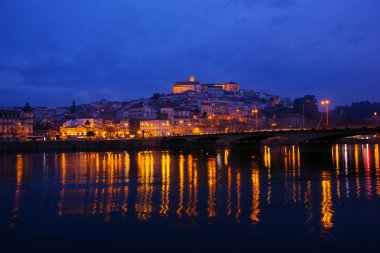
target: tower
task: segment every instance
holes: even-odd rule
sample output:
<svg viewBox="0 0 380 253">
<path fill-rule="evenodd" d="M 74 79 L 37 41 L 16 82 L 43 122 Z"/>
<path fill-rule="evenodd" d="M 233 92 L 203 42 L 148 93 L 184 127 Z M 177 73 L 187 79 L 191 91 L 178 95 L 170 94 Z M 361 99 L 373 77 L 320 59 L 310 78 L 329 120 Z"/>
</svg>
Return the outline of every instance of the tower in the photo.
<svg viewBox="0 0 380 253">
<path fill-rule="evenodd" d="M 192 76 L 191 74 L 189 82 L 190 81 L 191 82 L 195 82 L 195 78 L 193 74 Z"/>
<path fill-rule="evenodd" d="M 31 107 L 27 101 L 25 105 L 22 109 L 20 115 L 21 133 L 22 137 L 28 136 L 33 134 L 33 111 Z"/>
</svg>

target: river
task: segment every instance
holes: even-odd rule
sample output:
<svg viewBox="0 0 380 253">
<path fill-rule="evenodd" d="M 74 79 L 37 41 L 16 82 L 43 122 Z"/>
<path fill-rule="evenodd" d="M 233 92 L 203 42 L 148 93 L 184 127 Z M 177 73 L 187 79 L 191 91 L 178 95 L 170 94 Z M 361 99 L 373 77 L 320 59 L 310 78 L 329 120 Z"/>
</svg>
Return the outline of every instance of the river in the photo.
<svg viewBox="0 0 380 253">
<path fill-rule="evenodd" d="M 379 144 L 340 144 L 331 146 L 328 152 L 302 153 L 299 146 L 263 146 L 260 150 L 250 151 L 211 150 L 175 151 L 90 152 L 28 154 L 0 154 L 0 248 L 2 252 L 156 252 L 258 252 L 277 251 L 288 252 L 379 251 L 380 205 L 380 177 Z"/>
</svg>

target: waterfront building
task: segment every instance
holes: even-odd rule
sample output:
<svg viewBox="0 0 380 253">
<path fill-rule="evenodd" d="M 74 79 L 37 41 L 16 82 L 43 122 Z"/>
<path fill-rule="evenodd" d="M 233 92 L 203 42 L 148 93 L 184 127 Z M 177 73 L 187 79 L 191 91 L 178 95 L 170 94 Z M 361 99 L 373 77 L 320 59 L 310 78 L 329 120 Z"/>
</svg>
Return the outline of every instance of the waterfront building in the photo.
<svg viewBox="0 0 380 253">
<path fill-rule="evenodd" d="M 0 109 L 0 139 L 9 139 L 16 138 L 20 140 L 25 140 L 33 135 L 33 112 L 28 102 L 21 110 Z"/>
<path fill-rule="evenodd" d="M 117 125 L 117 136 L 123 138 L 129 138 L 130 136 L 129 120 L 127 119 L 123 119 L 125 120 L 121 120 Z"/>
<path fill-rule="evenodd" d="M 171 130 L 171 126 L 169 120 L 166 120 L 156 119 L 154 120 L 144 120 L 140 121 L 140 131 L 143 137 L 157 137 L 170 135 Z"/>
</svg>

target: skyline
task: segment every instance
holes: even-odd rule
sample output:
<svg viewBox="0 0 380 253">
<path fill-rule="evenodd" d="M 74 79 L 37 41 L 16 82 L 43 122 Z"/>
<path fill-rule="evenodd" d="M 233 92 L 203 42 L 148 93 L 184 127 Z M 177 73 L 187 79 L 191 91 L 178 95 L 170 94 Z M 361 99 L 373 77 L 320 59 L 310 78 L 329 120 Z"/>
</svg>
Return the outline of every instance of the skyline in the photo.
<svg viewBox="0 0 380 253">
<path fill-rule="evenodd" d="M 23 106 L 27 100 L 33 106 L 68 106 L 74 99 L 79 104 L 105 99 L 121 101 L 149 97 L 155 92 L 168 93 L 173 82 L 186 80 L 190 74 L 194 74 L 196 79 L 204 83 L 233 81 L 239 83 L 242 89 L 249 89 L 292 98 L 313 94 L 319 99 L 329 98 L 334 106 L 365 100 L 378 102 L 380 74 L 377 69 L 380 64 L 380 36 L 376 29 L 380 19 L 377 14 L 380 9 L 380 2 L 372 0 L 359 3 L 353 0 L 341 1 L 332 3 L 328 1 L 264 0 L 191 1 L 186 3 L 173 1 L 113 1 L 111 5 L 108 1 L 64 1 L 1 1 L 0 7 L 0 29 L 0 106 Z"/>
</svg>

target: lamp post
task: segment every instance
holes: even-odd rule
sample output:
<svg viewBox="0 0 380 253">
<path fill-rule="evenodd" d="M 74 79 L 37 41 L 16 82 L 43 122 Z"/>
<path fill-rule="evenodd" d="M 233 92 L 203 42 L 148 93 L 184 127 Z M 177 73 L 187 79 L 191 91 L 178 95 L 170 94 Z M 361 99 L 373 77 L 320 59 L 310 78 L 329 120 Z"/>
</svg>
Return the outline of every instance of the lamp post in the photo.
<svg viewBox="0 0 380 253">
<path fill-rule="evenodd" d="M 255 115 L 256 131 L 258 128 L 258 114 L 259 110 L 258 109 L 254 109 L 253 111 L 252 109 L 252 113 L 256 114 Z"/>
<path fill-rule="evenodd" d="M 328 107 L 330 103 L 330 101 L 326 99 L 327 100 L 322 100 L 321 103 L 322 105 L 326 106 L 326 128 L 328 128 L 329 124 Z"/>
<path fill-rule="evenodd" d="M 239 112 L 239 109 L 236 109 L 236 115 L 235 113 L 234 118 L 233 125 L 234 123 L 233 127 L 233 131 L 236 132 L 236 116 Z"/>
</svg>

